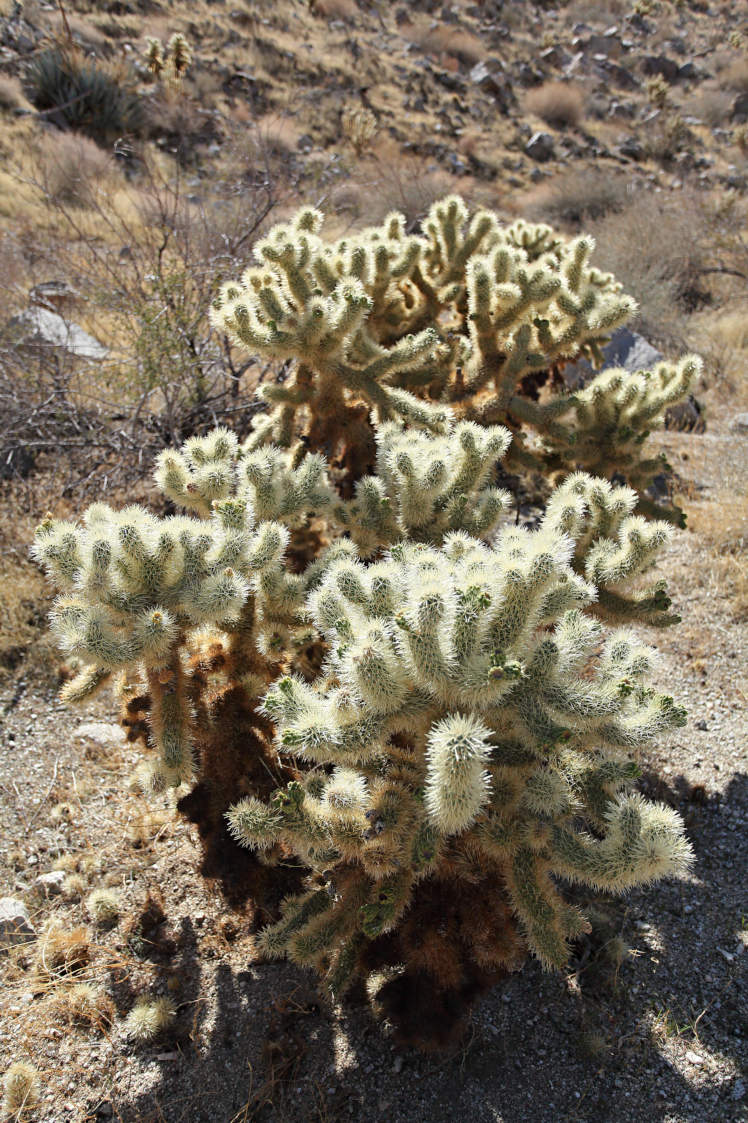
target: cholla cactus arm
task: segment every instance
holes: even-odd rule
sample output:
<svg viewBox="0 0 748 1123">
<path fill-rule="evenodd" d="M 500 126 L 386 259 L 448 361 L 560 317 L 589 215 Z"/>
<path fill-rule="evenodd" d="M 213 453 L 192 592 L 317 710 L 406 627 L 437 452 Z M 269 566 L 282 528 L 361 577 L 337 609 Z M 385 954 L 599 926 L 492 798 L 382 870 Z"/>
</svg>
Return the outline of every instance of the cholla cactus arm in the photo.
<svg viewBox="0 0 748 1123">
<path fill-rule="evenodd" d="M 336 498 L 329 481 L 326 462 L 321 455 L 266 446 L 255 451 L 243 450 L 239 466 L 239 492 L 248 498 L 257 521 L 274 520 L 293 527 L 307 519 L 311 514 L 328 512 Z"/>
<path fill-rule="evenodd" d="M 296 360 L 296 368 L 285 383 L 263 387 L 262 395 L 272 408 L 272 419 L 256 428 L 256 443 L 272 438 L 279 444 L 289 444 L 295 414 L 306 416 L 312 450 L 333 452 L 334 434 L 340 432 L 360 401 L 381 420 L 404 415 L 436 429 L 443 424 L 443 410 L 415 400 L 403 388 L 394 393 L 388 383 L 430 365 L 440 337 L 432 327 L 416 333 L 405 333 L 385 347 L 366 326 L 373 307 L 372 293 L 382 289 L 381 275 L 388 265 L 397 270 L 401 247 L 363 236 L 357 243 L 341 242 L 331 245 L 318 236 L 323 216 L 310 208 L 300 212 L 291 223 L 278 225 L 254 249 L 261 266 L 247 270 L 241 282 L 225 285 L 214 303 L 212 321 L 240 345 L 270 358 Z"/>
<path fill-rule="evenodd" d="M 94 664 L 86 664 L 75 675 L 64 684 L 60 691 L 60 700 L 66 704 L 74 704 L 90 698 L 97 690 L 109 680 L 111 672 Z"/>
<path fill-rule="evenodd" d="M 283 561 L 290 531 L 279 522 L 265 521 L 254 527 L 253 502 L 267 510 L 274 505 L 292 523 L 300 517 L 306 501 L 329 501 L 323 464 L 311 457 L 296 466 L 279 464 L 287 494 L 260 498 L 239 474 L 240 454 L 233 434 L 221 431 L 193 440 L 169 461 L 162 457 L 158 474 L 168 493 L 202 513 L 200 519 L 180 515 L 159 519 L 137 506 L 118 511 L 100 503 L 88 509 L 81 524 L 48 519 L 39 527 L 35 555 L 63 590 L 53 609 L 52 622 L 65 651 L 86 664 L 61 693 L 64 700 L 74 702 L 90 695 L 114 670 L 125 670 L 139 679 L 150 701 L 144 722 L 159 762 L 149 770 L 145 786 L 153 788 L 180 784 L 193 773 L 194 690 L 185 665 L 191 653 L 201 650 L 205 628 L 219 629 L 238 684 L 253 698 L 266 688 L 271 664 L 283 655 L 289 636 L 302 625 L 303 601 L 315 574 L 302 577 L 287 572 Z M 346 547 L 330 551 L 330 558 L 347 555 Z M 325 562 L 319 559 L 315 580 L 320 581 Z"/>
<path fill-rule="evenodd" d="M 192 718 L 186 687 L 185 674 L 179 655 L 175 653 L 168 666 L 160 670 L 150 669 L 146 672 L 146 680 L 151 700 L 150 721 L 151 735 L 160 760 L 147 770 L 147 784 L 154 791 L 161 791 L 168 787 L 177 787 L 192 776 L 193 766 L 191 724 Z"/>
<path fill-rule="evenodd" d="M 377 446 L 376 476 L 363 478 L 357 485 L 355 499 L 341 515 L 364 556 L 404 538 L 439 544 L 449 531 L 464 530 L 477 537 L 489 537 L 511 502 L 508 493 L 490 486 L 494 466 L 505 453 L 511 438 L 507 430 L 499 426 L 483 429 L 473 423 L 450 424 L 449 432 L 441 437 L 406 430 L 396 423 L 380 426 L 376 432 Z"/>
<path fill-rule="evenodd" d="M 668 467 L 661 458 L 642 459 L 641 446 L 651 430 L 661 426 L 667 407 L 685 398 L 701 371 L 701 361 L 695 356 L 688 356 L 676 364 L 662 362 L 652 369 L 631 373 L 619 368 L 611 368 L 600 373 L 584 389 L 567 398 L 564 421 L 544 430 L 550 464 L 573 463 L 593 474 L 608 476 L 615 470 L 638 493 L 641 507 L 649 515 L 657 515 L 677 524 L 682 524 L 682 513 L 676 508 L 659 508 L 643 495 L 654 475 Z"/>
<path fill-rule="evenodd" d="M 490 798 L 490 775 L 487 770 L 491 752 L 491 731 L 472 716 L 452 715 L 431 727 L 428 738 L 425 795 L 424 799 L 427 815 L 437 830 L 445 835 L 458 834 L 472 826 L 481 810 Z"/>
<path fill-rule="evenodd" d="M 526 374 L 553 366 L 558 361 L 581 353 L 594 354 L 609 333 L 631 316 L 635 306 L 611 276 L 589 266 L 588 259 L 594 244 L 590 238 L 579 238 L 567 243 L 559 239 L 549 240 L 549 228 L 524 226 L 501 231 L 489 254 L 473 256 L 466 269 L 468 299 L 467 318 L 474 349 L 462 392 L 472 396 L 492 382 L 494 397 L 485 397 L 473 406 L 476 418 L 500 420 L 523 406 L 514 389 Z M 536 252 L 538 245 L 548 245 L 544 252 Z"/>
<path fill-rule="evenodd" d="M 180 450 L 166 450 L 158 457 L 156 470 L 154 474 L 156 482 L 166 496 L 178 505 L 206 517 L 210 515 L 213 503 L 227 498 L 236 492 L 236 464 L 238 453 L 238 442 L 234 433 L 224 428 L 217 428 L 205 437 L 194 437 L 187 441 Z"/>
<path fill-rule="evenodd" d="M 671 603 L 662 580 L 642 589 L 642 579 L 654 565 L 658 554 L 672 536 L 672 526 L 665 522 L 649 522 L 633 514 L 639 497 L 631 488 L 609 485 L 607 481 L 579 472 L 569 477 L 554 492 L 547 506 L 543 521 L 545 526 L 567 534 L 574 540 L 574 565 L 597 590 L 596 611 L 612 622 L 623 623 L 635 620 L 660 626 L 676 623 L 680 617 L 668 612 Z"/>
<path fill-rule="evenodd" d="M 675 811 L 662 804 L 650 804 L 637 793 L 625 793 L 609 803 L 606 813 L 606 835 L 601 841 L 586 833 L 560 827 L 554 828 L 551 843 L 555 871 L 568 879 L 581 882 L 597 889 L 623 891 L 635 885 L 646 883 L 674 873 L 679 874 L 687 871 L 693 861 L 693 851 L 683 834 L 681 821 Z"/>
</svg>

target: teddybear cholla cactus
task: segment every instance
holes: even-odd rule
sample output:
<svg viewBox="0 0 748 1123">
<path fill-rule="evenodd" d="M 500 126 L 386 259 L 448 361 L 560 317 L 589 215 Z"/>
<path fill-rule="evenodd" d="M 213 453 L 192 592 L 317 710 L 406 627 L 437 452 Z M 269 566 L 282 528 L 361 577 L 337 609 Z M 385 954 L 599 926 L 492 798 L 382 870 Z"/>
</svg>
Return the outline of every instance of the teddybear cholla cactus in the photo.
<svg viewBox="0 0 748 1123">
<path fill-rule="evenodd" d="M 683 710 L 647 685 L 653 654 L 629 628 L 674 623 L 665 589 L 647 577 L 671 529 L 637 513 L 637 503 L 656 462 L 638 456 L 645 433 L 696 374 L 696 359 L 635 374 L 604 372 L 577 396 L 552 391 L 565 361 L 583 355 L 598 361 L 605 337 L 633 308 L 612 277 L 589 265 L 590 240 L 563 241 L 547 227 L 500 223 L 486 210 L 469 217 L 462 201 L 452 197 L 433 207 L 420 235 L 407 235 L 402 215 L 332 245 L 321 239 L 319 212 L 306 209 L 258 244 L 259 266 L 223 289 L 214 309 L 215 324 L 259 354 L 288 361 L 284 377 L 262 390 L 268 407 L 244 445 L 224 429 L 160 456 L 155 481 L 183 513 L 159 519 L 142 508 L 91 507 L 80 523 L 44 521 L 35 552 L 62 589 L 52 619 L 66 651 L 84 665 L 63 693 L 67 701 L 85 698 L 115 671 L 121 672 L 126 727 L 152 750 L 143 786 L 156 790 L 195 781 L 178 806 L 198 826 L 204 843 L 204 873 L 220 877 L 231 900 L 254 898 L 268 920 L 260 940 L 266 952 L 318 968 L 336 997 L 359 977 L 409 1039 L 446 1041 L 475 996 L 532 951 L 549 967 L 561 965 L 587 921 L 563 893 L 563 882 L 616 891 L 686 868 L 691 853 L 675 813 L 644 801 L 633 788 L 638 748 L 684 722 Z M 534 529 L 513 524 L 509 494 L 496 487 L 495 466 L 504 455 L 545 472 L 551 493 Z M 606 477 L 619 468 L 632 486 L 613 486 Z"/>
<path fill-rule="evenodd" d="M 215 324 L 252 352 L 292 363 L 287 379 L 261 390 L 271 411 L 256 420 L 253 444 L 272 441 L 285 446 L 303 432 L 312 449 L 324 452 L 352 483 L 372 465 L 374 454 L 369 412 L 380 422 L 400 418 L 438 433 L 445 431 L 444 403 L 450 403 L 461 417 L 485 424 L 504 423 L 516 434 L 511 453 L 517 463 L 540 465 L 547 471 L 581 468 L 607 476 L 617 473 L 641 493 L 662 468 L 662 461 L 641 456 L 641 446 L 668 406 L 684 397 L 699 370 L 696 358 L 634 374 L 621 370 L 603 372 L 579 395 L 557 391 L 563 365 L 582 356 L 601 364 L 601 345 L 636 309 L 614 278 L 589 264 L 594 242 L 586 236 L 567 241 L 547 227 L 519 221 L 504 227 L 494 213 L 480 209 L 471 218 L 463 201 L 453 195 L 433 205 L 419 235 L 407 234 L 404 216 L 392 213 L 382 224 L 330 243 L 321 238 L 322 215 L 309 207 L 275 228 L 254 248 L 259 264 L 223 287 L 212 312 Z"/>
<path fill-rule="evenodd" d="M 441 549 L 408 541 L 368 567 L 351 558 L 334 562 L 310 600 L 311 615 L 331 649 L 321 686 L 287 675 L 272 685 L 264 704 L 284 750 L 307 762 L 308 772 L 266 801 L 248 796 L 229 812 L 232 832 L 243 845 L 259 850 L 280 844 L 298 855 L 311 872 L 307 892 L 286 901 L 282 917 L 261 935 L 264 950 L 322 970 L 334 995 L 341 994 L 357 973 L 392 962 L 393 932 L 399 969 L 382 990 L 390 1013 L 399 1022 L 428 977 L 432 995 L 474 995 L 476 979 L 516 965 L 524 942 L 549 968 L 566 962 L 570 941 L 586 929 L 585 918 L 564 898 L 558 878 L 616 892 L 685 868 L 691 854 L 676 813 L 631 791 L 637 748 L 684 722 L 684 711 L 646 685 L 654 654 L 628 630 L 609 632 L 584 610 L 596 601 L 597 588 L 572 568 L 576 547 L 617 503 L 602 481 L 594 510 L 576 479 L 536 530 L 505 528 L 491 547 L 461 532 L 447 534 Z M 648 563 L 638 527 L 612 517 L 623 533 L 619 541 L 598 538 L 587 550 L 588 572 L 625 582 Z M 465 884 L 491 894 L 493 913 L 488 915 L 475 892 L 465 898 Z M 434 925 L 434 888 L 444 910 L 440 925 Z M 453 999 L 438 1006 L 442 1017 L 460 1010 Z M 454 927 L 453 939 L 443 940 L 444 924 Z"/>
<path fill-rule="evenodd" d="M 334 494 L 321 456 L 266 447 L 252 449 L 223 429 L 160 456 L 155 479 L 170 500 L 195 514 L 158 519 L 139 507 L 119 512 L 95 504 L 78 524 L 47 520 L 39 530 L 36 553 L 63 587 L 52 618 L 69 653 L 90 660 L 64 692 L 69 700 L 85 697 L 119 667 L 125 671 L 126 725 L 157 751 L 147 786 L 178 785 L 196 774 L 197 784 L 179 803 L 205 839 L 204 873 L 221 876 L 230 896 L 291 894 L 262 939 L 266 951 L 319 967 L 337 996 L 355 976 L 387 971 L 377 996 L 408 1036 L 421 1041 L 411 1010 L 428 1002 L 445 1041 L 476 993 L 519 962 L 527 945 L 550 967 L 565 962 L 569 940 L 585 929 L 584 917 L 563 899 L 556 877 L 614 890 L 679 870 L 690 855 L 676 816 L 630 792 L 638 747 L 683 721 L 683 711 L 645 685 L 653 654 L 629 630 L 606 634 L 600 621 L 672 623 L 663 587 L 648 588 L 645 577 L 671 528 L 635 515 L 636 493 L 578 472 L 553 492 L 537 530 L 499 523 L 509 497 L 491 485 L 492 471 L 511 440 L 505 428 L 448 421 L 442 436 L 386 423 L 377 429 L 377 476 L 361 478 L 350 501 Z M 314 546 L 303 574 L 289 573 L 282 552 L 294 533 Z M 328 658 L 318 678 L 300 655 L 298 637 L 313 636 Z M 346 527 L 371 564 L 362 563 L 348 540 L 322 545 L 337 527 Z M 322 517 L 323 534 L 305 539 L 312 511 Z M 306 890 L 299 885 L 299 858 L 309 874 Z"/>
</svg>

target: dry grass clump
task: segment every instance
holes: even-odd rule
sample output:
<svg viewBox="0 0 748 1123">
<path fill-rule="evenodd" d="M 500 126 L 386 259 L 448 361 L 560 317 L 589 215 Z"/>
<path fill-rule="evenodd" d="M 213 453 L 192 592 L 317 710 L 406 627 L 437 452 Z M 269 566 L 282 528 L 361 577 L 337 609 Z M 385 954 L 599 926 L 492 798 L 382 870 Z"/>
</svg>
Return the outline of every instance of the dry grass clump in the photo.
<svg viewBox="0 0 748 1123">
<path fill-rule="evenodd" d="M 670 94 L 670 87 L 668 83 L 661 74 L 657 74 L 648 78 L 646 82 L 646 91 L 649 102 L 656 107 L 663 110 L 669 102 Z"/>
<path fill-rule="evenodd" d="M 44 513 L 45 507 L 55 507 L 51 482 L 41 479 L 34 486 L 28 486 L 26 481 L 2 480 L 8 454 L 0 431 L 0 509 L 3 513 L 0 522 L 0 684 L 12 677 L 24 661 L 32 662 L 35 674 L 48 680 L 54 676 L 58 660 L 58 652 L 50 637 L 47 622 L 49 606 L 49 586 L 43 575 L 28 554 L 28 543 L 32 540 L 35 527 Z M 0 373 L 3 368 L 3 358 L 0 354 Z"/>
<path fill-rule="evenodd" d="M 21 1120 L 29 1118 L 39 1101 L 39 1076 L 37 1070 L 30 1065 L 23 1062 L 15 1062 L 7 1069 L 4 1080 L 3 1117 L 9 1120 Z"/>
<path fill-rule="evenodd" d="M 313 14 L 327 20 L 341 20 L 347 22 L 353 22 L 359 14 L 355 0 L 310 0 L 310 9 Z"/>
<path fill-rule="evenodd" d="M 583 91 L 575 85 L 558 81 L 551 81 L 529 91 L 525 98 L 525 107 L 527 111 L 541 118 L 545 123 L 558 128 L 577 126 L 583 118 L 585 105 Z"/>
<path fill-rule="evenodd" d="M 741 624 L 748 622 L 748 567 L 744 564 L 748 543 L 748 494 L 730 490 L 723 493 L 721 502 L 697 502 L 689 504 L 688 515 L 688 527 L 709 551 L 709 560 L 705 564 L 702 575 L 704 585 L 718 592 L 719 597 L 730 601 L 730 609 L 733 620 Z"/>
<path fill-rule="evenodd" d="M 587 169 L 582 171 L 572 170 L 554 176 L 550 184 L 538 189 L 526 203 L 522 212 L 555 226 L 569 226 L 577 229 L 589 222 L 623 210 L 631 197 L 632 185 L 628 177 L 607 171 Z"/>
<path fill-rule="evenodd" d="M 725 89 L 737 92 L 748 92 L 748 57 L 741 57 L 730 64 L 721 71 L 719 75 L 720 85 Z"/>
<path fill-rule="evenodd" d="M 743 362 L 748 358 L 748 308 L 727 313 L 712 321 L 709 328 L 709 333 L 713 339 L 721 345 L 728 354 L 732 354 Z"/>
<path fill-rule="evenodd" d="M 631 7 L 630 0 L 587 0 L 573 0 L 570 4 L 564 7 L 565 20 L 570 26 L 578 22 L 602 24 L 603 27 L 611 26 L 630 11 Z"/>
<path fill-rule="evenodd" d="M 9 111 L 13 111 L 17 109 L 30 109 L 30 105 L 17 78 L 5 75 L 0 75 L 0 110 Z"/>
<path fill-rule="evenodd" d="M 361 156 L 369 147 L 377 132 L 377 120 L 372 111 L 363 106 L 352 104 L 345 107 L 341 117 L 341 124 L 342 132 L 353 148 L 357 156 Z"/>
<path fill-rule="evenodd" d="M 669 164 L 683 151 L 691 147 L 693 140 L 693 135 L 682 117 L 677 112 L 663 112 L 655 121 L 651 122 L 646 133 L 644 146 L 647 156 L 665 165 Z"/>
<path fill-rule="evenodd" d="M 36 959 L 36 966 L 41 978 L 51 979 L 78 974 L 89 965 L 91 952 L 88 933 L 85 927 L 79 926 L 68 930 L 58 923 L 54 923 L 39 937 Z"/>
<path fill-rule="evenodd" d="M 466 198 L 470 196 L 461 183 L 458 187 L 453 177 L 446 172 L 435 168 L 433 163 L 415 159 L 385 160 L 378 161 L 376 178 L 373 182 L 369 182 L 361 193 L 362 202 L 361 216 L 367 225 L 382 221 L 386 214 L 394 210 L 405 214 L 407 229 L 412 232 L 434 202 L 448 192 L 457 190 Z"/>
<path fill-rule="evenodd" d="M 39 156 L 39 167 L 43 188 L 53 201 L 60 204 L 84 208 L 93 206 L 98 193 L 105 188 L 113 170 L 110 156 L 88 137 L 82 134 L 57 132 L 43 136 Z"/>
<path fill-rule="evenodd" d="M 733 142 L 738 148 L 743 156 L 748 157 L 748 124 L 743 124 L 738 126 L 733 130 L 732 137 Z"/>
<path fill-rule="evenodd" d="M 748 387 L 744 374 L 748 366 L 748 307 L 743 306 L 731 311 L 709 317 L 702 325 L 703 333 L 698 340 L 698 345 L 709 357 L 710 365 L 716 373 L 716 381 L 722 384 L 729 396 L 731 405 L 737 409 L 744 408 L 748 403 Z"/>
<path fill-rule="evenodd" d="M 111 998 L 104 992 L 90 983 L 82 982 L 65 988 L 55 995 L 53 1001 L 53 1008 L 56 1014 L 70 1024 L 85 1027 L 95 1032 L 104 1033 L 113 1023 L 115 1010 Z"/>
<path fill-rule="evenodd" d="M 66 877 L 62 885 L 62 890 L 64 897 L 68 900 L 80 900 L 85 892 L 88 886 L 86 879 L 81 874 L 73 873 Z"/>
<path fill-rule="evenodd" d="M 144 848 L 165 832 L 167 825 L 167 817 L 162 811 L 147 811 L 137 810 L 129 820 L 125 829 L 125 838 L 129 845 L 136 849 Z"/>
<path fill-rule="evenodd" d="M 720 126 L 729 117 L 733 101 L 733 96 L 723 89 L 704 89 L 688 105 L 688 112 L 706 123 L 709 127 L 714 128 Z"/>
<path fill-rule="evenodd" d="M 480 38 L 468 31 L 444 24 L 440 24 L 435 27 L 430 27 L 415 38 L 425 53 L 436 56 L 449 55 L 459 60 L 463 65 L 471 67 L 484 59 L 486 52 L 485 47 Z"/>
</svg>

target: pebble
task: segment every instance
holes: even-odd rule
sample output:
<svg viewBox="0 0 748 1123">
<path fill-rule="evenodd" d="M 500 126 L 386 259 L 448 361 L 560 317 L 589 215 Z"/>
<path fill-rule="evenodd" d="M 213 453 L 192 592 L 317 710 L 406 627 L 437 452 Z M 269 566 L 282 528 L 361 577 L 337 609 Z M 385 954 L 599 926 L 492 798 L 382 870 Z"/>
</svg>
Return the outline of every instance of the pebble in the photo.
<svg viewBox="0 0 748 1123">
<path fill-rule="evenodd" d="M 92 721 L 81 724 L 76 731 L 76 737 L 97 741 L 103 744 L 107 743 L 124 744 L 126 740 L 125 730 L 118 724 L 99 721 Z"/>
<path fill-rule="evenodd" d="M 0 952 L 16 945 L 34 940 L 36 934 L 25 905 L 22 901 L 9 897 L 3 897 L 0 901 Z"/>
<path fill-rule="evenodd" d="M 63 871 L 51 871 L 37 877 L 34 882 L 34 888 L 41 892 L 47 897 L 57 895 L 62 892 L 62 888 L 66 875 Z"/>
<path fill-rule="evenodd" d="M 691 1051 L 687 1051 L 685 1055 L 688 1062 L 695 1066 L 699 1066 L 703 1064 L 703 1057 Z"/>
</svg>

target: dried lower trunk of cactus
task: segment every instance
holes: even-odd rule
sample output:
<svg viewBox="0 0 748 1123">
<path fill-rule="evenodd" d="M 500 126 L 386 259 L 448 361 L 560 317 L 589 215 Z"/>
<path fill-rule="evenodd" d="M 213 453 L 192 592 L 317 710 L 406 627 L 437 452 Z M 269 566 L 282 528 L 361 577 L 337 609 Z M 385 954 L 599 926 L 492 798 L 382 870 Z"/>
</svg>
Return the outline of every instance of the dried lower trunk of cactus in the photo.
<svg viewBox="0 0 748 1123">
<path fill-rule="evenodd" d="M 268 672 L 233 636 L 228 646 L 216 641 L 206 652 L 196 652 L 189 664 L 192 701 L 195 710 L 194 737 L 198 781 L 190 793 L 179 800 L 178 810 L 197 826 L 203 849 L 201 872 L 205 877 L 217 880 L 228 903 L 237 908 L 253 900 L 258 920 L 274 918 L 274 909 L 285 894 L 297 891 L 301 883 L 296 870 L 281 871 L 275 864 L 281 853 L 267 852 L 260 857 L 239 846 L 227 829 L 225 814 L 232 803 L 250 793 L 268 798 L 277 785 L 296 778 L 296 772 L 281 762 L 272 746 L 272 727 L 256 708 L 257 703 L 239 681 L 238 673 Z"/>
<path fill-rule="evenodd" d="M 196 784 L 177 803 L 178 810 L 197 827 L 203 851 L 200 873 L 207 878 L 217 880 L 229 906 L 242 908 L 252 901 L 257 925 L 274 920 L 280 899 L 301 889 L 301 877 L 295 868 L 280 868 L 275 864 L 281 855 L 277 848 L 259 856 L 238 845 L 227 829 L 225 814 L 230 806 L 249 792 L 267 799 L 278 786 L 298 777 L 296 771 L 280 761 L 272 746 L 272 726 L 257 710 L 257 697 L 252 698 L 240 681 L 240 676 L 269 675 L 268 664 L 243 644 L 239 636 L 229 637 L 226 643 L 217 639 L 196 652 L 188 661 L 185 675 L 193 714 L 191 729 Z M 150 716 L 153 703 L 148 693 L 133 688 L 123 695 L 122 723 L 131 742 L 139 741 L 150 750 Z"/>
<path fill-rule="evenodd" d="M 499 867 L 487 871 L 477 883 L 451 876 L 427 878 L 416 887 L 411 904 L 396 930 L 371 941 L 361 950 L 360 969 L 369 975 L 369 992 L 374 1009 L 393 1024 L 397 1041 L 426 1050 L 445 1049 L 457 1043 L 465 1030 L 474 1002 L 523 963 L 527 952 L 501 883 Z"/>
<path fill-rule="evenodd" d="M 323 453 L 329 461 L 331 475 L 341 496 L 346 500 L 353 496 L 355 483 L 373 470 L 376 454 L 374 435 L 368 407 L 365 403 L 350 403 L 342 401 L 336 411 L 316 415 L 308 427 L 305 442 L 310 451 Z"/>
</svg>

